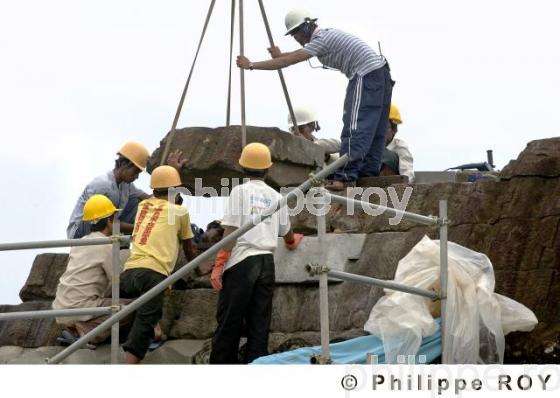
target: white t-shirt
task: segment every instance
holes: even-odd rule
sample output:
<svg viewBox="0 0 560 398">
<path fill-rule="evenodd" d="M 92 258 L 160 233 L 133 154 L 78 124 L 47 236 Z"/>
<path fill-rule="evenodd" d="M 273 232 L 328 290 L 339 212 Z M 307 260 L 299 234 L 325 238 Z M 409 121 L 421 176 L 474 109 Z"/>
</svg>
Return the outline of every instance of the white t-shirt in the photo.
<svg viewBox="0 0 560 398">
<path fill-rule="evenodd" d="M 267 214 L 275 209 L 282 196 L 263 181 L 259 180 L 251 180 L 248 182 L 234 187 L 226 204 L 222 225 L 239 228 L 259 215 Z M 290 222 L 286 211 L 279 211 L 237 239 L 230 258 L 224 267 L 224 271 L 232 267 L 250 256 L 265 254 L 273 254 L 276 248 L 278 236 L 285 236 L 290 231 Z"/>
<path fill-rule="evenodd" d="M 413 157 L 406 142 L 403 140 L 398 138 L 394 138 L 387 147 L 387 149 L 393 151 L 398 155 L 399 159 L 399 174 L 408 176 L 409 183 L 412 183 L 414 179 L 413 162 Z"/>
</svg>

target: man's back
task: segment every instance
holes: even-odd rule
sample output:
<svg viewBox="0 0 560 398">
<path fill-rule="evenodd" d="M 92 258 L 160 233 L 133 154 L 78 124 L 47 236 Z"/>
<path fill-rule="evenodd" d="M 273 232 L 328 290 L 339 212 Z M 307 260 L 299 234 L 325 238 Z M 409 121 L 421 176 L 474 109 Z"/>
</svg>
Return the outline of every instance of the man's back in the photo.
<svg viewBox="0 0 560 398">
<path fill-rule="evenodd" d="M 179 248 L 179 242 L 193 237 L 188 214 L 184 214 L 186 210 L 179 206 L 171 203 L 166 199 L 153 197 L 140 202 L 136 217 L 131 250 L 131 254 L 125 265 L 125 269 L 142 268 L 148 268 L 165 275 L 170 275 L 177 259 Z"/>
<path fill-rule="evenodd" d="M 111 286 L 112 264 L 111 260 L 112 246 L 108 245 L 73 247 L 70 252 L 67 268 L 61 277 L 57 290 L 56 297 L 52 304 L 53 308 L 74 308 L 95 307 L 100 305 Z M 83 238 L 93 238 L 106 237 L 101 232 L 93 232 Z"/>
<path fill-rule="evenodd" d="M 304 50 L 312 56 L 316 56 L 323 65 L 339 70 L 343 73 L 350 79 L 357 75 L 362 76 L 370 72 L 383 66 L 386 62 L 384 58 L 376 53 L 367 43 L 355 36 L 345 32 L 335 29 L 321 29 L 317 28 L 313 34 L 309 43 L 304 46 Z"/>
<path fill-rule="evenodd" d="M 251 180 L 246 183 L 233 188 L 230 195 L 222 222 L 222 226 L 240 227 L 251 220 L 256 215 L 268 214 L 276 209 L 278 202 L 282 199 L 281 195 L 261 180 Z M 277 245 L 277 236 L 284 236 L 290 229 L 289 219 L 282 219 L 279 211 L 246 233 L 238 239 L 231 256 L 225 268 L 226 270 L 248 257 L 253 255 L 273 253 Z"/>
</svg>

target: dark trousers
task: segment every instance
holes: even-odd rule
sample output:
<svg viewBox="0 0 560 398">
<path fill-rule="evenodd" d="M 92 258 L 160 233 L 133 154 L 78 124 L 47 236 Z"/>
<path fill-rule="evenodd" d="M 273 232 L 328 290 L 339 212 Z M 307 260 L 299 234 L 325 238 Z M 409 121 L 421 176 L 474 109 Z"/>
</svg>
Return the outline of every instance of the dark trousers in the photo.
<svg viewBox="0 0 560 398">
<path fill-rule="evenodd" d="M 141 359 L 143 359 L 148 349 L 150 342 L 154 337 L 154 328 L 162 316 L 164 294 L 163 292 L 136 310 L 133 324 L 127 339 L 123 346 L 123 349 Z M 137 298 L 164 280 L 167 276 L 152 270 L 144 268 L 136 268 L 127 270 L 121 274 L 121 295 L 126 298 Z"/>
<path fill-rule="evenodd" d="M 239 363 L 238 356 L 239 345 L 244 321 L 246 326 L 247 335 L 246 354 L 244 362 L 249 363 L 257 358 L 268 354 L 268 337 L 270 326 L 272 310 L 272 300 L 275 281 L 274 262 L 272 254 L 251 256 L 224 272 L 222 280 L 223 288 L 220 292 L 217 314 L 218 325 L 213 338 L 210 359 L 211 364 L 234 364 Z"/>
<path fill-rule="evenodd" d="M 379 175 L 382 156 L 385 146 L 385 141 L 392 94 L 392 83 L 389 67 L 386 65 L 363 76 L 357 76 L 350 80 L 347 89 L 344 105 L 343 121 L 344 125 L 341 136 L 341 148 L 340 155 L 348 154 L 350 159 L 346 166 L 335 173 L 334 179 L 344 181 L 356 181 L 359 177 L 375 176 Z"/>
</svg>

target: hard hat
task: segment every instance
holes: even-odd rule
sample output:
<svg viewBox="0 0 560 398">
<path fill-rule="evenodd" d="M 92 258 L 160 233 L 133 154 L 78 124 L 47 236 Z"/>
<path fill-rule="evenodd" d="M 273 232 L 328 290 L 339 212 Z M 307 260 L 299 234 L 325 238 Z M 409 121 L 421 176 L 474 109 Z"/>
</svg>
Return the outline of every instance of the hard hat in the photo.
<svg viewBox="0 0 560 398">
<path fill-rule="evenodd" d="M 95 194 L 88 199 L 84 205 L 83 210 L 83 221 L 88 222 L 94 223 L 102 219 L 110 216 L 121 209 L 116 208 L 109 198 L 104 195 L 100 194 Z"/>
<path fill-rule="evenodd" d="M 164 189 L 181 186 L 182 182 L 178 171 L 174 167 L 166 165 L 164 165 L 156 168 L 152 171 L 150 185 L 151 189 Z"/>
<path fill-rule="evenodd" d="M 292 9 L 286 14 L 285 19 L 285 25 L 287 30 L 285 36 L 291 34 L 295 29 L 299 27 L 303 24 L 308 21 L 316 21 L 316 19 L 311 17 L 311 14 L 307 10 L 303 9 Z"/>
<path fill-rule="evenodd" d="M 299 126 L 305 125 L 309 123 L 316 122 L 317 120 L 315 113 L 310 107 L 299 107 L 295 109 L 294 108 L 294 112 L 297 124 Z M 291 115 L 288 115 L 288 124 L 293 127 L 295 127 L 292 122 Z"/>
<path fill-rule="evenodd" d="M 401 117 L 400 112 L 397 106 L 393 104 L 391 104 L 390 109 L 389 120 L 396 124 L 402 124 L 402 120 Z"/>
<path fill-rule="evenodd" d="M 146 167 L 147 159 L 149 157 L 149 153 L 145 146 L 137 142 L 128 142 L 116 153 L 132 162 L 135 166 L 144 171 Z"/>
<path fill-rule="evenodd" d="M 258 170 L 262 170 L 270 168 L 272 166 L 271 155 L 269 148 L 265 145 L 260 143 L 250 143 L 244 147 L 239 160 L 239 164 L 244 168 Z"/>
</svg>

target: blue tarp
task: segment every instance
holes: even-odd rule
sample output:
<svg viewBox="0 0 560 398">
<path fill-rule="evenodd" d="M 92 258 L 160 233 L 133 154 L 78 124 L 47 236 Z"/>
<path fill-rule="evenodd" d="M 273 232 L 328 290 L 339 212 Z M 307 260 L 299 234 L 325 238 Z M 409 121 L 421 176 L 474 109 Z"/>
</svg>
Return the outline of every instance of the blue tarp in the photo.
<svg viewBox="0 0 560 398">
<path fill-rule="evenodd" d="M 377 363 L 385 363 L 385 356 L 382 341 L 377 337 L 369 335 L 356 338 L 330 345 L 330 350 L 332 363 L 337 364 L 366 364 L 367 354 L 377 355 Z M 294 350 L 266 356 L 257 359 L 251 364 L 309 364 L 311 356 L 320 354 L 320 347 L 305 347 Z M 415 363 L 420 363 L 418 356 L 425 355 L 425 363 L 431 363 L 441 355 L 441 334 L 439 326 L 439 319 L 436 320 L 438 326 L 437 331 L 431 336 L 423 338 L 421 346 L 416 356 Z"/>
</svg>

